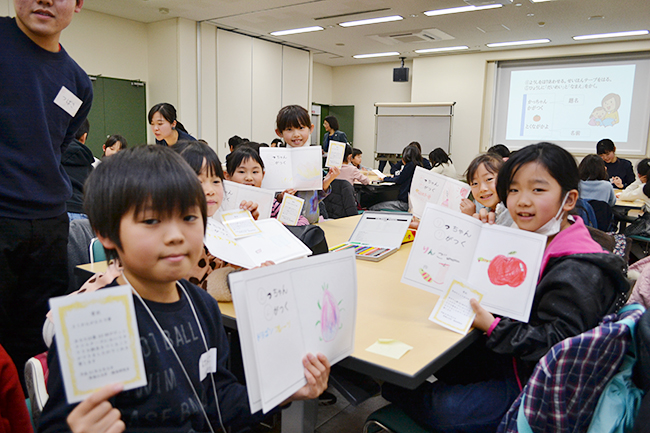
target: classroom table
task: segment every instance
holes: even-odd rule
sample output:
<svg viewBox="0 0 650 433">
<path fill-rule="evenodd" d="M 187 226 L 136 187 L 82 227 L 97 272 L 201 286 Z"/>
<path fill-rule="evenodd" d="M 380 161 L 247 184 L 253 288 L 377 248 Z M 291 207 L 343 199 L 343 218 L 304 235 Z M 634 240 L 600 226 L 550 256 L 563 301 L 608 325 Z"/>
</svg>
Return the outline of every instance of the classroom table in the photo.
<svg viewBox="0 0 650 433">
<path fill-rule="evenodd" d="M 340 362 L 340 365 L 358 372 L 411 389 L 415 388 L 456 356 L 480 336 L 480 331 L 472 331 L 466 336 L 448 330 L 427 320 L 439 296 L 401 283 L 401 278 L 412 244 L 408 243 L 401 246 L 398 252 L 379 262 L 356 260 L 358 290 L 355 350 L 351 356 Z M 333 246 L 347 241 L 361 216 L 360 215 L 334 220 L 328 220 L 317 224 L 324 230 L 328 245 Z M 369 352 L 365 350 L 380 338 L 398 340 L 414 347 L 398 360 Z"/>
<path fill-rule="evenodd" d="M 612 208 L 615 210 L 618 210 L 622 212 L 623 216 L 619 217 L 620 224 L 619 233 L 624 233 L 626 226 L 628 222 L 634 221 L 630 219 L 624 219 L 627 217 L 631 218 L 638 217 L 642 213 L 645 202 L 641 200 L 628 201 L 617 199 L 615 204 Z"/>
<path fill-rule="evenodd" d="M 448 330 L 427 320 L 438 298 L 437 295 L 399 282 L 413 243 L 402 244 L 398 252 L 379 262 L 356 260 L 358 293 L 357 317 L 354 354 L 339 363 L 344 367 L 411 389 L 417 387 L 479 337 L 480 331 L 474 331 L 465 336 Z M 361 215 L 333 220 L 327 220 L 318 224 L 324 230 L 328 245 L 333 246 L 346 242 L 361 217 Z M 414 347 L 398 360 L 369 352 L 365 350 L 380 338 L 398 340 Z M 232 302 L 218 302 L 227 328 L 236 329 L 236 315 Z M 78 266 L 76 272 L 86 272 L 88 276 L 106 269 L 106 261 Z"/>
<path fill-rule="evenodd" d="M 437 300 L 437 295 L 404 284 L 399 281 L 413 243 L 403 244 L 398 252 L 379 262 L 356 260 L 358 289 L 355 349 L 352 355 L 340 362 L 340 365 L 357 372 L 413 390 L 451 360 L 480 336 L 480 331 L 474 330 L 465 336 L 448 330 L 427 320 Z M 297 402 L 283 412 L 282 431 L 296 431 L 309 432 L 313 431 L 317 406 L 312 402 Z M 360 215 L 334 220 L 327 220 L 318 224 L 324 230 L 328 245 L 333 246 L 346 241 L 360 219 Z M 365 349 L 381 338 L 398 340 L 414 347 L 398 360 L 366 351 Z M 232 302 L 219 302 L 225 326 L 236 329 L 236 316 Z M 106 268 L 105 262 L 92 264 L 82 265 L 77 268 L 92 272 L 98 272 Z"/>
</svg>

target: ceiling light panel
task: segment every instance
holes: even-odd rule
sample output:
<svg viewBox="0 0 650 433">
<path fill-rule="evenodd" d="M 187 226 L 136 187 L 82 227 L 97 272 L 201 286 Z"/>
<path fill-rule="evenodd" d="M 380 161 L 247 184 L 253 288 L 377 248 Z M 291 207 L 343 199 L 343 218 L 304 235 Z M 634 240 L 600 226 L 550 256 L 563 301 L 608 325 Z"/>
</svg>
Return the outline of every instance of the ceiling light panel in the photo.
<svg viewBox="0 0 650 433">
<path fill-rule="evenodd" d="M 313 26 L 311 27 L 300 28 L 294 29 L 284 30 L 271 32 L 270 34 L 274 36 L 282 36 L 302 33 L 318 31 L 324 30 L 324 28 L 320 26 Z"/>
<path fill-rule="evenodd" d="M 466 50 L 470 48 L 467 46 L 454 46 L 452 47 L 448 47 L 436 48 L 424 49 L 416 50 L 413 52 L 420 54 L 433 53 L 438 52 L 455 51 Z"/>
<path fill-rule="evenodd" d="M 577 41 L 582 40 L 598 39 L 607 38 L 625 37 L 634 36 L 640 36 L 649 34 L 649 30 L 637 30 L 635 31 L 629 31 L 609 33 L 597 34 L 574 36 L 573 39 Z"/>
<path fill-rule="evenodd" d="M 339 26 L 346 27 L 350 27 L 364 25 L 374 24 L 388 22 L 403 20 L 403 16 L 395 15 L 394 16 L 390 16 L 374 18 L 361 20 L 351 21 L 340 23 L 339 22 Z"/>
<path fill-rule="evenodd" d="M 550 39 L 537 39 L 535 40 L 529 40 L 515 41 L 507 42 L 491 43 L 487 43 L 486 46 L 492 48 L 512 46 L 528 45 L 548 43 L 550 42 Z"/>
<path fill-rule="evenodd" d="M 397 52 L 383 52 L 385 53 L 380 53 L 364 54 L 354 55 L 353 58 L 358 59 L 372 58 L 379 57 L 397 56 L 401 53 Z"/>
<path fill-rule="evenodd" d="M 498 4 L 489 4 L 491 5 L 475 6 L 467 6 L 451 8 L 444 9 L 432 10 L 424 12 L 425 15 L 430 16 L 434 16 L 452 14 L 466 12 L 483 10 L 490 9 L 499 8 L 504 5 Z"/>
</svg>

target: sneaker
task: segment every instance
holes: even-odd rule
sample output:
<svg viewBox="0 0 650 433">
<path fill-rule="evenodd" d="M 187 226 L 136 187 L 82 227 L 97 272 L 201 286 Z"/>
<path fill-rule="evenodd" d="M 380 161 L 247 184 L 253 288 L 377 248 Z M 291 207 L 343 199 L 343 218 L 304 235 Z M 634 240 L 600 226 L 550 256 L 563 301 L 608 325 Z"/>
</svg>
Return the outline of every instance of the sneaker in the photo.
<svg viewBox="0 0 650 433">
<path fill-rule="evenodd" d="M 47 351 L 28 360 L 25 366 L 25 379 L 28 395 L 30 400 L 32 417 L 34 425 L 38 425 L 38 421 L 43 408 L 47 401 L 48 397 L 46 386 L 47 358 Z"/>
</svg>

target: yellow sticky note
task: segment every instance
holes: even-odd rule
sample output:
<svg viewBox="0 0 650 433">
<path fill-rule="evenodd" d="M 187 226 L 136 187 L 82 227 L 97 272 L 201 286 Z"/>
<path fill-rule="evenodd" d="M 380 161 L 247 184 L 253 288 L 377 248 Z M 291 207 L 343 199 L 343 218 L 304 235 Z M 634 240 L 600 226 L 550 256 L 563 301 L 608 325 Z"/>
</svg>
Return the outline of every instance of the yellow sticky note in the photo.
<svg viewBox="0 0 650 433">
<path fill-rule="evenodd" d="M 366 349 L 367 351 L 381 355 L 390 357 L 395 359 L 399 359 L 405 354 L 413 348 L 413 347 L 399 341 L 391 339 L 377 339 L 379 340 Z"/>
</svg>

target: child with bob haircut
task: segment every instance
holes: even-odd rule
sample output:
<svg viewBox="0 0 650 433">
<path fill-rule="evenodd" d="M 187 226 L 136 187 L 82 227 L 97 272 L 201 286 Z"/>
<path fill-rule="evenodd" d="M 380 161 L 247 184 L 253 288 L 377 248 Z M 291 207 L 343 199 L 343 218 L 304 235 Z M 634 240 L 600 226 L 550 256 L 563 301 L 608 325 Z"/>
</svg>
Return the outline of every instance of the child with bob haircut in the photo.
<svg viewBox="0 0 650 433">
<path fill-rule="evenodd" d="M 207 216 L 212 217 L 218 210 L 223 200 L 224 194 L 224 188 L 223 184 L 224 176 L 220 161 L 215 151 L 206 144 L 198 141 L 191 141 L 183 140 L 170 147 L 175 151 L 187 162 L 198 177 L 205 195 L 207 207 Z M 211 254 L 204 244 L 202 254 L 186 278 L 192 283 L 204 289 L 216 299 L 221 302 L 231 302 L 232 298 L 227 279 L 228 274 L 241 268 L 229 264 Z M 241 201 L 240 209 L 249 210 L 255 220 L 259 215 L 257 203 L 250 201 Z"/>
<path fill-rule="evenodd" d="M 260 188 L 264 177 L 264 164 L 258 152 L 254 147 L 255 143 L 249 142 L 239 147 L 233 152 L 229 156 L 227 164 L 227 177 L 230 181 Z M 271 213 L 271 218 L 278 218 L 281 204 L 274 198 Z M 301 214 L 296 225 L 300 226 L 309 225 L 309 221 Z"/>
<path fill-rule="evenodd" d="M 276 120 L 276 134 L 283 139 L 287 146 L 292 147 L 302 147 L 308 145 L 309 138 L 314 128 L 308 111 L 303 107 L 296 105 L 290 105 L 282 108 L 278 113 Z M 305 200 L 302 213 L 311 224 L 318 222 L 320 213 L 319 210 L 319 203 L 331 192 L 330 187 L 331 182 L 339 175 L 340 171 L 338 167 L 331 167 L 323 180 L 323 189 L 315 191 L 296 191 L 292 189 L 285 191 L 278 196 L 278 201 L 282 201 L 283 194 L 288 193 L 293 194 Z"/>
<path fill-rule="evenodd" d="M 184 279 L 201 254 L 207 215 L 205 194 L 194 172 L 182 158 L 172 150 L 162 146 L 146 146 L 125 150 L 110 157 L 93 172 L 87 182 L 86 211 L 97 235 L 111 257 L 118 256 L 124 268 L 123 273 L 110 286 L 129 284 L 133 290 L 134 302 L 148 383 L 145 387 L 122 392 L 122 385 L 107 385 L 77 405 L 67 405 L 56 348 L 49 350 L 49 399 L 42 413 L 39 431 L 48 432 L 70 430 L 74 432 L 113 431 L 149 432 L 153 431 L 194 432 L 214 431 L 225 426 L 242 426 L 256 422 L 263 417 L 261 413 L 251 414 L 246 390 L 226 368 L 229 346 L 217 302 L 204 291 Z M 307 384 L 287 401 L 318 397 L 327 386 L 330 368 L 326 356 L 308 354 L 303 360 Z M 199 381 L 199 358 L 211 348 L 217 348 L 217 371 Z"/>
<path fill-rule="evenodd" d="M 508 211 L 504 205 L 500 200 L 496 190 L 497 180 L 497 175 L 503 163 L 502 157 L 495 153 L 486 153 L 478 156 L 471 162 L 466 172 L 466 179 L 472 191 L 472 195 L 475 201 L 485 207 L 477 211 L 475 203 L 468 199 L 462 199 L 460 206 L 461 212 L 480 219 L 484 222 L 491 222 L 501 225 L 510 226 L 513 222 Z"/>
<path fill-rule="evenodd" d="M 629 288 L 623 273 L 624 259 L 605 252 L 591 237 L 579 216 L 572 221 L 567 217 L 577 201 L 579 177 L 575 159 L 565 150 L 551 143 L 540 143 L 525 147 L 509 159 L 502 167 L 497 182 L 497 191 L 519 229 L 547 235 L 548 240 L 528 324 L 504 317 L 496 318 L 472 299 L 471 305 L 477 315 L 472 326 L 485 332 L 485 336 L 463 352 L 447 366 L 435 374 L 439 381 L 426 383 L 413 392 L 384 384 L 384 395 L 418 421 L 437 432 L 493 432 L 529 377 L 536 363 L 556 343 L 595 327 L 605 315 L 616 311 L 624 302 Z"/>
<path fill-rule="evenodd" d="M 593 200 L 597 200 L 605 202 L 612 206 L 616 203 L 616 198 L 612 184 L 608 181 L 607 170 L 604 161 L 598 155 L 590 154 L 583 158 L 578 167 L 580 179 L 580 185 L 579 189 L 581 198 L 588 201 Z"/>
</svg>

